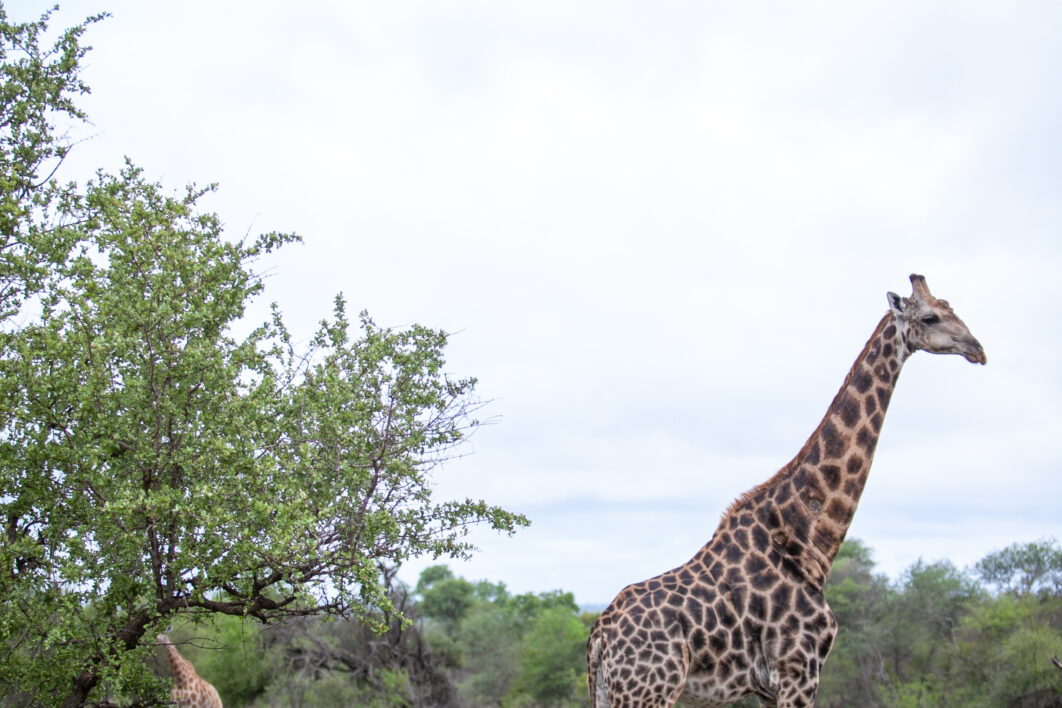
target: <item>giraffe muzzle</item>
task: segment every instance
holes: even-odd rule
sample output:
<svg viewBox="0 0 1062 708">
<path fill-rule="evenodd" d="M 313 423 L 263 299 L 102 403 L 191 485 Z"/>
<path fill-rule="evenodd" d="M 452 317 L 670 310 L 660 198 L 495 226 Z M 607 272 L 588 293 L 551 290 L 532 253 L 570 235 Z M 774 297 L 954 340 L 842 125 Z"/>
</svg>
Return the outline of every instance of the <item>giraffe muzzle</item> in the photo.
<svg viewBox="0 0 1062 708">
<path fill-rule="evenodd" d="M 987 361 L 986 355 L 981 345 L 976 339 L 971 338 L 962 342 L 962 355 L 970 362 L 985 365 Z"/>
</svg>

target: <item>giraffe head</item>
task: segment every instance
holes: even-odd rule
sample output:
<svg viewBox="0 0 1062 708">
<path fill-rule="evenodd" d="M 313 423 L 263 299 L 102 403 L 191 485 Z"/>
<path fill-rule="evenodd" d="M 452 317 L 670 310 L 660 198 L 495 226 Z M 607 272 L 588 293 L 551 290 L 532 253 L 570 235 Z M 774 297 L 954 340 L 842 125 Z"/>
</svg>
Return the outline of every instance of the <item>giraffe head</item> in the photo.
<svg viewBox="0 0 1062 708">
<path fill-rule="evenodd" d="M 892 292 L 888 292 L 888 301 L 897 323 L 908 354 L 921 350 L 941 354 L 960 354 L 973 363 L 986 364 L 986 356 L 981 345 L 960 318 L 955 314 L 946 300 L 935 298 L 930 292 L 923 276 L 912 274 L 910 278 L 913 288 L 912 296 L 905 299 Z"/>
</svg>

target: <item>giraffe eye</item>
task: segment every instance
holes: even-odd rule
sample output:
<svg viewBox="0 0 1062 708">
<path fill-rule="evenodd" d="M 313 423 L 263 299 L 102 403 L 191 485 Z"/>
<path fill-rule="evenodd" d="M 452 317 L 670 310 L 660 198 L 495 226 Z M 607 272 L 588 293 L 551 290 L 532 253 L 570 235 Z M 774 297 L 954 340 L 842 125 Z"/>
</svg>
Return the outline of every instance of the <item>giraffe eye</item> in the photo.
<svg viewBox="0 0 1062 708">
<path fill-rule="evenodd" d="M 927 325 L 931 325 L 939 323 L 940 319 L 938 315 L 934 314 L 930 314 L 921 318 L 922 323 Z"/>
</svg>

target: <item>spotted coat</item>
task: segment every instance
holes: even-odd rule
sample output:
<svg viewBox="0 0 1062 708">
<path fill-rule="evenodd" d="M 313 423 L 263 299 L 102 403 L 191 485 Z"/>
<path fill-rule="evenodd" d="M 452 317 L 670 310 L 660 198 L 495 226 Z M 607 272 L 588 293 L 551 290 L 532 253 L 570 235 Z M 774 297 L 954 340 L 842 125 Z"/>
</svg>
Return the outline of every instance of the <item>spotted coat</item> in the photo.
<svg viewBox="0 0 1062 708">
<path fill-rule="evenodd" d="M 828 657 L 839 627 L 823 595 L 824 583 L 859 503 L 895 384 L 906 357 L 917 350 L 961 354 L 972 362 L 985 363 L 984 351 L 946 301 L 934 299 L 921 276 L 911 275 L 913 295 L 906 299 L 889 292 L 890 308 L 861 352 L 823 419 L 796 457 L 769 480 L 741 496 L 728 508 L 711 540 L 688 563 L 622 590 L 594 624 L 588 643 L 589 694 L 592 708 L 671 706 L 678 700 L 690 707 L 724 706 L 752 693 L 767 706 L 794 708 L 813 705 L 821 668 Z"/>
</svg>

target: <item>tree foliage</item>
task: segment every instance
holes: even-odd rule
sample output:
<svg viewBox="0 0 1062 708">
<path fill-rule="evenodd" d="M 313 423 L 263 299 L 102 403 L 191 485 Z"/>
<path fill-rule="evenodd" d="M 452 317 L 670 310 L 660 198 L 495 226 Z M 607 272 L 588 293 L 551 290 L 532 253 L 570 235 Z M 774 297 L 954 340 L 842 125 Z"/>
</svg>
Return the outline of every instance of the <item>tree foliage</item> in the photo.
<svg viewBox="0 0 1062 708">
<path fill-rule="evenodd" d="M 460 623 L 474 603 L 476 588 L 472 583 L 462 578 L 455 577 L 447 566 L 438 565 L 429 567 L 422 572 L 415 589 L 420 598 L 418 607 L 421 614 L 446 624 L 449 629 L 453 629 Z"/>
<path fill-rule="evenodd" d="M 475 583 L 456 577 L 446 566 L 433 566 L 423 570 L 417 585 L 418 605 L 425 617 L 424 632 L 433 649 L 448 660 L 453 675 L 466 702 L 477 706 L 574 706 L 585 693 L 586 676 L 585 649 L 591 622 L 582 617 L 571 593 L 556 591 L 511 595 L 504 584 L 482 581 Z"/>
<path fill-rule="evenodd" d="M 302 617 L 271 627 L 257 635 L 256 639 L 271 662 L 272 670 L 252 702 L 259 707 L 297 705 L 330 706 L 364 705 L 451 708 L 459 705 L 457 690 L 447 673 L 443 662 L 432 652 L 417 625 L 418 612 L 406 587 L 393 581 L 393 571 L 385 574 L 389 596 L 398 612 L 381 612 L 377 622 L 387 629 L 379 634 L 367 622 L 350 619 L 329 622 L 319 617 Z"/>
<path fill-rule="evenodd" d="M 416 325 L 400 330 L 379 327 L 364 313 L 352 324 L 341 296 L 309 344 L 296 346 L 275 306 L 272 319 L 254 328 L 242 323 L 247 306 L 264 288 L 255 261 L 298 238 L 274 232 L 250 241 L 226 240 L 219 217 L 201 210 L 198 202 L 212 187 L 171 195 L 130 162 L 118 175 L 100 174 L 84 186 L 40 186 L 41 167 L 66 154 L 49 121 L 56 112 L 81 118 L 71 97 L 87 89 L 77 80 L 82 25 L 65 33 L 51 53 L 38 49 L 48 16 L 36 24 L 2 27 L 4 84 L 0 144 L 3 190 L 2 313 L 22 313 L 4 329 L 0 361 L 0 507 L 4 526 L 0 557 L 0 688 L 45 705 L 81 705 L 106 698 L 150 700 L 162 686 L 146 668 L 154 630 L 179 613 L 218 613 L 267 621 L 324 613 L 358 617 L 371 623 L 395 609 L 380 569 L 419 555 L 465 557 L 473 550 L 464 537 L 473 523 L 510 533 L 527 519 L 479 500 L 436 501 L 430 477 L 477 426 L 474 379 L 451 377 L 445 370 L 446 333 Z"/>
<path fill-rule="evenodd" d="M 895 583 L 874 572 L 869 549 L 852 539 L 843 545 L 825 589 L 841 628 L 832 653 L 824 665 L 817 705 L 841 707 L 852 705 L 898 708 L 931 708 L 951 706 L 969 708 L 1021 706 L 1046 708 L 1062 706 L 1062 676 L 1050 660 L 1056 654 L 1062 657 L 1062 594 L 1045 587 L 1037 594 L 1028 593 L 1026 584 L 996 581 L 1020 576 L 1016 569 L 1031 567 L 1015 559 L 1042 558 L 1044 542 L 1011 545 L 1006 551 L 990 554 L 967 573 L 947 561 L 915 562 Z M 992 576 L 994 585 L 1004 589 L 993 596 L 977 580 L 985 577 L 984 568 L 1009 569 Z M 1037 571 L 1034 576 L 1044 578 L 1050 573 Z"/>
<path fill-rule="evenodd" d="M 977 563 L 976 570 L 982 581 L 1004 592 L 1028 595 L 1037 592 L 1051 592 L 1062 595 L 1062 551 L 1056 539 L 1051 538 L 1023 544 L 1017 543 L 990 554 Z"/>
<path fill-rule="evenodd" d="M 60 34 L 50 47 L 41 43 L 48 28 L 49 12 L 35 22 L 11 23 L 0 3 L 0 323 L 16 314 L 26 298 L 37 289 L 51 262 L 61 258 L 67 244 L 48 223 L 41 223 L 40 216 L 56 198 L 66 193 L 50 179 L 71 145 L 55 128 L 55 122 L 61 120 L 77 123 L 86 118 L 75 100 L 90 90 L 79 78 L 80 63 L 88 49 L 80 41 L 87 28 L 102 16 L 93 17 Z"/>
<path fill-rule="evenodd" d="M 582 667 L 586 658 L 587 627 L 567 607 L 555 606 L 540 612 L 528 629 L 522 643 L 521 674 L 513 686 L 515 693 L 531 697 L 533 705 L 545 706 L 564 705 L 576 697 L 586 681 L 586 671 Z"/>
</svg>

